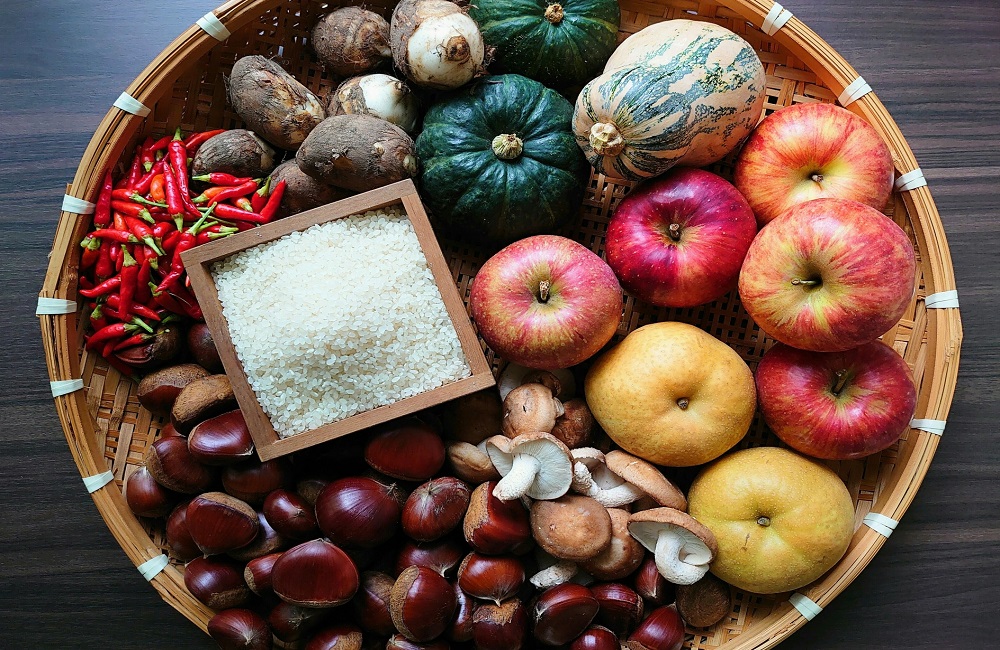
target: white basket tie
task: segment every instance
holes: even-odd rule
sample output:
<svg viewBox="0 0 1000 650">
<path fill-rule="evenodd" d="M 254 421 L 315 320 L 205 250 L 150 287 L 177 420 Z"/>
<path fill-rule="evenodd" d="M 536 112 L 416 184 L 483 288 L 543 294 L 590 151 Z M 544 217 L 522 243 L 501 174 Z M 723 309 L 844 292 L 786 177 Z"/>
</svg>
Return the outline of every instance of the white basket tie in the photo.
<svg viewBox="0 0 1000 650">
<path fill-rule="evenodd" d="M 867 526 L 884 537 L 888 538 L 898 525 L 898 521 L 879 513 L 867 513 L 863 520 L 863 524 Z"/>
<path fill-rule="evenodd" d="M 925 307 L 929 309 L 959 308 L 958 293 L 955 289 L 946 291 L 930 294 L 924 299 Z"/>
<path fill-rule="evenodd" d="M 931 434 L 941 436 L 945 430 L 946 422 L 945 420 L 926 419 L 918 419 L 916 418 L 911 420 L 910 424 L 910 428 L 924 431 Z"/>
<path fill-rule="evenodd" d="M 60 315 L 74 313 L 77 309 L 77 302 L 58 298 L 39 297 L 36 308 L 35 315 Z"/>
<path fill-rule="evenodd" d="M 169 563 L 169 559 L 166 555 L 162 554 L 145 562 L 137 567 L 138 570 L 148 582 L 150 581 L 164 570 Z"/>
<path fill-rule="evenodd" d="M 105 472 L 91 476 L 83 477 L 82 480 L 88 492 L 93 493 L 107 485 L 115 478 L 113 474 L 110 470 Z"/>
<path fill-rule="evenodd" d="M 50 386 L 52 395 L 54 398 L 69 394 L 83 388 L 84 384 L 82 379 L 72 379 L 68 380 L 64 380 L 50 381 Z"/>
<path fill-rule="evenodd" d="M 225 40 L 230 37 L 231 33 L 213 12 L 209 12 L 197 21 L 195 24 L 208 34 L 220 42 Z"/>
<path fill-rule="evenodd" d="M 806 620 L 811 621 L 822 611 L 822 607 L 806 596 L 797 591 L 789 596 L 789 601 L 799 612 Z"/>
<path fill-rule="evenodd" d="M 91 202 L 66 194 L 65 193 L 61 208 L 62 211 L 83 215 L 88 215 L 94 213 L 97 205 Z"/>
<path fill-rule="evenodd" d="M 860 76 L 846 87 L 843 92 L 839 95 L 838 100 L 843 107 L 847 107 L 865 95 L 872 91 L 871 86 Z"/>
<path fill-rule="evenodd" d="M 778 3 L 774 3 L 771 9 L 765 17 L 761 27 L 762 31 L 769 36 L 773 35 L 784 26 L 784 24 L 794 15 Z"/>
<path fill-rule="evenodd" d="M 928 184 L 921 169 L 919 167 L 899 176 L 896 180 L 894 184 L 895 189 L 899 191 L 909 191 Z"/>
<path fill-rule="evenodd" d="M 149 115 L 152 110 L 126 92 L 123 92 L 115 101 L 113 105 L 118 108 L 128 113 L 141 117 L 145 117 Z"/>
</svg>

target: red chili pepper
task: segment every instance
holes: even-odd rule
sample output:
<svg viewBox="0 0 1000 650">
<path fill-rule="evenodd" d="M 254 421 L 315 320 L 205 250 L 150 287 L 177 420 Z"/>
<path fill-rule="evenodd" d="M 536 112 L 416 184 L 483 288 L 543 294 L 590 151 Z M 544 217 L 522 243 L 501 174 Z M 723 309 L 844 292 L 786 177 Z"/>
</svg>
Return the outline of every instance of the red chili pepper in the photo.
<svg viewBox="0 0 1000 650">
<path fill-rule="evenodd" d="M 176 225 L 171 221 L 159 221 L 152 228 L 153 236 L 162 241 L 169 233 L 176 231 Z"/>
<path fill-rule="evenodd" d="M 287 185 L 286 181 L 282 179 L 276 184 L 271 192 L 267 203 L 260 213 L 265 223 L 270 222 L 275 215 L 283 197 Z"/>
<path fill-rule="evenodd" d="M 186 211 L 180 195 L 180 190 L 177 182 L 177 178 L 171 166 L 167 165 L 164 170 L 163 174 L 165 183 L 164 183 L 168 212 L 175 218 L 179 215 L 183 215 Z"/>
<path fill-rule="evenodd" d="M 152 320 L 157 322 L 161 321 L 161 316 L 148 306 L 139 302 L 132 302 L 132 311 L 134 315 L 143 318 Z M 126 318 L 121 318 L 120 305 L 120 298 L 119 294 L 112 294 L 107 297 L 105 308 L 111 310 L 110 313 L 120 320 L 129 320 Z M 149 288 L 147 285 L 144 290 L 149 294 Z M 138 295 L 138 286 L 136 292 Z"/>
<path fill-rule="evenodd" d="M 95 283 L 86 276 L 81 276 L 78 281 L 78 288 L 83 289 L 92 289 Z"/>
<path fill-rule="evenodd" d="M 172 254 L 180 237 L 181 231 L 174 230 L 169 233 L 162 239 L 161 248 L 168 254 Z"/>
<path fill-rule="evenodd" d="M 140 214 L 144 212 L 148 214 L 148 209 L 144 206 L 138 203 L 131 203 L 124 201 L 118 201 L 112 200 L 111 205 L 112 209 L 132 217 L 140 217 Z"/>
<path fill-rule="evenodd" d="M 238 228 L 227 226 L 221 223 L 217 223 L 199 232 L 196 237 L 196 244 L 201 245 L 232 234 L 238 232 Z"/>
<path fill-rule="evenodd" d="M 116 275 L 89 289 L 84 289 L 79 291 L 80 295 L 89 298 L 94 298 L 111 293 L 119 288 L 122 280 L 120 275 Z"/>
<path fill-rule="evenodd" d="M 155 161 L 154 152 L 151 148 L 154 142 L 151 136 L 147 136 L 140 148 L 140 154 L 144 171 L 148 172 Z"/>
<path fill-rule="evenodd" d="M 80 261 L 80 269 L 88 269 L 96 264 L 100 256 L 101 240 L 89 235 L 82 240 L 80 244 L 83 249 Z"/>
<path fill-rule="evenodd" d="M 135 259 L 125 250 L 122 270 L 120 274 L 121 280 L 119 290 L 119 306 L 117 310 L 119 313 L 119 319 L 124 321 L 129 319 L 133 314 L 132 308 L 133 298 L 135 291 L 139 267 Z"/>
<path fill-rule="evenodd" d="M 114 189 L 111 170 L 109 169 L 106 173 L 103 180 L 101 190 L 99 194 L 95 209 L 94 218 L 94 225 L 98 228 L 102 228 L 108 226 L 111 221 L 111 213 L 110 208 L 111 196 Z"/>
<path fill-rule="evenodd" d="M 157 244 L 154 238 L 153 232 L 149 226 L 138 219 L 132 218 L 127 218 L 126 220 L 130 230 L 134 235 L 140 239 L 158 256 L 164 254 Z"/>
<path fill-rule="evenodd" d="M 137 325 L 129 323 L 121 322 L 107 325 L 91 334 L 87 341 L 88 345 L 97 345 L 97 344 L 131 334 L 139 329 Z"/>
<path fill-rule="evenodd" d="M 171 141 L 173 140 L 173 135 L 168 134 L 164 136 L 151 145 L 151 149 L 154 153 L 158 151 L 166 149 Z"/>
<path fill-rule="evenodd" d="M 196 245 L 196 235 L 188 231 L 184 231 L 180 236 L 175 246 L 172 254 L 170 270 L 156 288 L 157 292 L 164 291 L 172 289 L 179 284 L 179 281 L 184 272 L 184 267 L 181 258 L 182 253 Z"/>
<path fill-rule="evenodd" d="M 153 264 L 157 258 L 147 257 L 141 264 L 137 276 L 135 293 L 134 297 L 136 302 L 144 305 L 148 305 L 151 299 L 151 295 L 147 285 L 151 279 Z M 142 315 L 137 308 L 135 313 Z"/>
<path fill-rule="evenodd" d="M 193 180 L 210 183 L 214 185 L 234 186 L 242 184 L 253 179 L 249 177 L 238 177 L 231 174 L 218 172 L 211 173 L 197 176 L 193 176 Z"/>
<path fill-rule="evenodd" d="M 218 130 L 213 130 L 190 134 L 187 139 L 184 140 L 184 145 L 188 155 L 193 156 L 199 146 L 209 139 L 226 131 L 226 129 L 216 129 Z"/>
<path fill-rule="evenodd" d="M 254 212 L 251 200 L 246 197 L 239 197 L 233 201 L 236 206 L 243 210 L 247 212 Z"/>
<path fill-rule="evenodd" d="M 118 244 L 112 242 L 107 246 L 101 246 L 99 250 L 99 257 L 95 265 L 94 270 L 95 276 L 101 282 L 111 276 L 114 272 L 114 262 L 111 257 L 111 249 Z"/>
<path fill-rule="evenodd" d="M 93 330 L 99 330 L 107 325 L 107 320 L 103 312 L 101 304 L 97 304 L 90 313 L 89 318 L 90 325 Z"/>
<path fill-rule="evenodd" d="M 191 198 L 188 184 L 187 167 L 187 152 L 181 137 L 181 129 L 178 127 L 173 138 L 168 145 L 168 159 L 170 164 L 173 168 L 178 180 L 178 187 L 183 197 Z"/>
<path fill-rule="evenodd" d="M 162 172 L 157 174 L 152 178 L 149 192 L 152 199 L 159 203 L 165 203 L 165 197 L 164 176 Z"/>
<path fill-rule="evenodd" d="M 153 179 L 158 175 L 163 173 L 163 171 L 166 163 L 161 160 L 156 162 L 150 170 L 139 179 L 133 189 L 140 194 L 145 194 L 149 193 Z"/>
<path fill-rule="evenodd" d="M 204 320 L 203 313 L 195 298 L 185 289 L 181 286 L 176 286 L 170 289 L 170 293 L 184 306 L 184 313 L 195 320 Z"/>
<path fill-rule="evenodd" d="M 217 217 L 237 221 L 243 221 L 251 223 L 268 223 L 260 214 L 245 211 L 233 205 L 219 203 L 217 204 L 211 204 L 215 207 L 214 213 Z"/>
<path fill-rule="evenodd" d="M 142 168 L 141 157 L 138 152 L 134 157 L 128 174 L 126 178 L 125 187 L 128 188 L 134 188 L 142 175 Z"/>
<path fill-rule="evenodd" d="M 245 196 L 257 190 L 258 184 L 256 180 L 252 179 L 244 183 L 236 186 L 218 186 L 210 188 L 191 201 L 195 203 L 214 202 L 221 202 L 233 198 Z"/>
<path fill-rule="evenodd" d="M 129 231 L 125 220 L 125 216 L 118 212 L 113 212 L 113 223 L 112 227 L 116 230 L 123 231 Z"/>
<path fill-rule="evenodd" d="M 114 345 L 113 351 L 117 351 L 126 348 L 142 344 L 153 338 L 153 335 L 143 332 L 138 332 Z"/>
<path fill-rule="evenodd" d="M 118 190 L 113 190 L 112 199 L 115 202 L 129 202 L 129 201 L 147 206 L 166 208 L 165 204 L 147 199 L 134 190 L 120 189 Z"/>
<path fill-rule="evenodd" d="M 132 233 L 127 230 L 121 230 L 110 228 L 103 229 L 92 231 L 88 236 L 104 240 L 108 240 L 120 243 L 135 243 L 139 241 Z"/>
</svg>

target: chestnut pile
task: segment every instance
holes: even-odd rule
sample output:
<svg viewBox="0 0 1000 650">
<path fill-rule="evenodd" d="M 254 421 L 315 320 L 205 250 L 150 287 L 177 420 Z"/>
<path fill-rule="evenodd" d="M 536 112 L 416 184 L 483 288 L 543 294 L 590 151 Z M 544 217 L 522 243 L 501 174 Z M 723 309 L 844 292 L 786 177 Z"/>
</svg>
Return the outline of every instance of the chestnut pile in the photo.
<svg viewBox="0 0 1000 650">
<path fill-rule="evenodd" d="M 286 457 L 260 462 L 226 377 L 192 367 L 171 373 L 143 398 L 146 405 L 171 417 L 147 452 L 144 465 L 128 478 L 124 496 L 138 517 L 166 517 L 166 541 L 173 558 L 185 563 L 184 582 L 193 596 L 217 613 L 207 628 L 223 650 L 278 648 L 314 650 L 375 648 L 400 649 L 466 647 L 481 650 L 517 650 L 524 647 L 558 646 L 581 650 L 676 650 L 684 643 L 684 625 L 711 626 L 731 611 L 730 586 L 682 562 L 698 532 L 685 529 L 672 558 L 664 550 L 659 511 L 671 511 L 666 527 L 684 527 L 685 496 L 653 466 L 602 443 L 583 399 L 572 399 L 573 377 L 509 369 L 501 380 L 502 403 L 495 389 L 463 398 L 448 405 Z M 666 580 L 676 571 L 680 587 Z"/>
</svg>

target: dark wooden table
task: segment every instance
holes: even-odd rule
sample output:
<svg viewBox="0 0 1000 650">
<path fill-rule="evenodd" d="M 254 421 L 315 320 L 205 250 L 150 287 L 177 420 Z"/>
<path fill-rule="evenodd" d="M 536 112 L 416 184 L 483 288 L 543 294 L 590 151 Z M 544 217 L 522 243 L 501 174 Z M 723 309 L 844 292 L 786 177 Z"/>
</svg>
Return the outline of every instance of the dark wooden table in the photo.
<svg viewBox="0 0 1000 650">
<path fill-rule="evenodd" d="M 0 313 L 7 342 L 1 360 L 3 387 L 0 397 L 0 648 L 211 648 L 210 640 L 157 597 L 117 546 L 81 484 L 52 405 L 34 308 L 64 191 L 95 128 L 118 94 L 172 38 L 216 5 L 216 0 L 126 1 L 39 0 L 35 2 L 5 2 L 0 23 L 0 197 Z M 815 620 L 781 646 L 788 649 L 997 648 L 994 631 L 1000 609 L 1000 448 L 996 435 L 1000 418 L 1000 350 L 995 329 L 1000 312 L 995 274 L 1000 267 L 1000 217 L 996 209 L 1000 178 L 1000 7 L 996 0 L 896 0 L 888 4 L 850 0 L 789 0 L 785 5 L 835 47 L 868 80 L 898 122 L 927 177 L 944 222 L 954 260 L 965 334 L 958 388 L 944 439 L 918 496 L 899 527 L 864 573 Z"/>
</svg>

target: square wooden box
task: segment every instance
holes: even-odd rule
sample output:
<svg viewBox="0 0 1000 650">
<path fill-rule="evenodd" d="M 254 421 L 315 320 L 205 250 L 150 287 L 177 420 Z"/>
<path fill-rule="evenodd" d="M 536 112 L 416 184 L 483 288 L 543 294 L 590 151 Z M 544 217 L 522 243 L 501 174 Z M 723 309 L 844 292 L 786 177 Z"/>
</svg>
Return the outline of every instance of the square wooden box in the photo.
<svg viewBox="0 0 1000 650">
<path fill-rule="evenodd" d="M 412 181 L 405 180 L 190 249 L 182 254 L 184 264 L 240 406 L 261 460 L 268 460 L 409 414 L 494 385 L 495 381 L 442 252 Z M 210 269 L 213 263 L 249 248 L 275 240 L 287 234 L 348 216 L 400 204 L 410 220 L 456 332 L 472 375 L 428 391 L 281 440 L 257 399 L 235 350 Z"/>
</svg>

